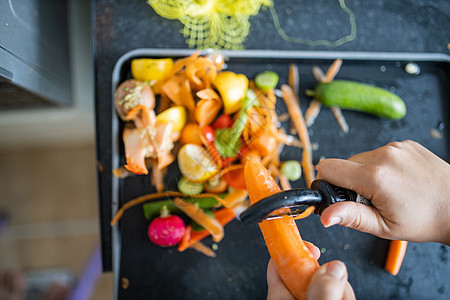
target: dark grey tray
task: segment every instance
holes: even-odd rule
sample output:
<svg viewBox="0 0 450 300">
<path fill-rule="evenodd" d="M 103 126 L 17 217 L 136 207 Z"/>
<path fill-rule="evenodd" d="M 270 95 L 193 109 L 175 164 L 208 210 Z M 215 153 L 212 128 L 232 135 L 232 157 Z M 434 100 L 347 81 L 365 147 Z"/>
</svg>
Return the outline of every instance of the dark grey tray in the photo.
<svg viewBox="0 0 450 300">
<path fill-rule="evenodd" d="M 344 64 L 336 78 L 370 83 L 393 91 L 405 100 L 408 114 L 402 120 L 394 121 L 377 118 L 363 113 L 343 111 L 351 129 L 348 134 L 343 134 L 329 110 L 324 107 L 310 131 L 311 142 L 318 143 L 319 147 L 314 153 L 314 162 L 322 156 L 346 158 L 359 152 L 371 150 L 394 140 L 414 139 L 447 161 L 450 159 L 450 143 L 448 128 L 444 129 L 442 139 L 434 139 L 429 132 L 441 123 L 449 125 L 449 107 L 450 57 L 442 54 L 376 53 L 360 52 L 250 51 L 223 51 L 228 59 L 229 70 L 254 78 L 257 73 L 270 68 L 280 75 L 280 83 L 286 83 L 289 62 L 297 64 L 300 72 L 300 101 L 302 108 L 306 108 L 310 99 L 303 94 L 304 90 L 316 86 L 311 71 L 312 65 L 319 65 L 324 71 L 335 58 L 343 58 Z M 142 208 L 138 206 L 126 212 L 119 225 L 112 228 L 112 243 L 108 219 L 102 218 L 102 240 L 104 259 L 109 257 L 108 250 L 112 248 L 113 267 L 115 275 L 115 297 L 123 299 L 265 299 L 267 290 L 266 281 L 266 268 L 269 257 L 258 227 L 234 221 L 226 226 L 224 240 L 218 245 L 217 258 L 212 259 L 190 250 L 180 253 L 174 248 L 160 248 L 149 241 L 146 234 L 148 224 L 143 215 Z M 343 260 L 347 264 L 350 281 L 358 299 L 410 298 L 444 299 L 449 293 L 450 264 L 448 260 L 448 247 L 436 244 L 409 244 L 403 266 L 398 276 L 394 277 L 383 270 L 388 242 L 370 235 L 340 227 L 333 227 L 325 230 L 316 215 L 299 222 L 300 231 L 304 239 L 311 241 L 324 250 L 319 262 L 323 263 L 335 259 Z M 138 176 L 121 180 L 113 178 L 111 184 L 112 202 L 100 204 L 103 211 L 111 209 L 113 215 L 122 204 L 140 195 L 153 192 L 148 176 Z M 171 57 L 176 58 L 190 55 L 193 51 L 168 49 L 138 49 L 127 53 L 118 60 L 113 72 L 112 82 L 113 94 L 119 83 L 131 77 L 130 65 L 131 59 L 145 57 Z M 121 135 L 122 123 L 112 110 L 112 168 L 123 165 L 125 160 Z M 416 62 L 422 71 L 418 76 L 405 73 L 404 67 L 409 62 Z M 292 148 L 286 148 L 281 155 L 282 159 L 300 158 L 301 152 Z M 173 188 L 178 167 L 173 163 L 166 178 L 168 186 Z M 285 111 L 284 104 L 280 100 L 277 104 L 277 112 Z M 120 284 L 123 277 L 129 281 L 129 285 L 125 290 Z M 304 182 L 300 179 L 294 186 L 304 186 Z"/>
</svg>

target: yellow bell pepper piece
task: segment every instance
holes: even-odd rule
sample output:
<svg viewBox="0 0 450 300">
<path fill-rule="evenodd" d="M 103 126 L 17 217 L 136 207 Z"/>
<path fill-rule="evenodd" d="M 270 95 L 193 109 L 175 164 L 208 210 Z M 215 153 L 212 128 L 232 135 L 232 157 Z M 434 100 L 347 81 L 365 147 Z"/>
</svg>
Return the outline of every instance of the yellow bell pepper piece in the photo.
<svg viewBox="0 0 450 300">
<path fill-rule="evenodd" d="M 175 132 L 181 132 L 181 131 L 185 125 L 187 117 L 186 114 L 186 109 L 182 106 L 175 106 L 165 110 L 156 116 L 156 120 L 159 122 L 163 123 L 167 123 L 172 122 L 173 126 L 172 131 Z"/>
<path fill-rule="evenodd" d="M 222 98 L 224 105 L 224 114 L 231 114 L 237 112 L 241 107 L 242 101 L 245 97 L 249 82 L 246 76 L 242 74 L 236 74 L 230 71 L 225 71 L 217 74 L 213 82 L 214 85 L 218 90 Z"/>
<path fill-rule="evenodd" d="M 133 78 L 138 80 L 145 81 L 160 80 L 166 77 L 166 76 L 170 71 L 173 65 L 173 60 L 169 58 L 159 59 L 149 59 L 143 58 L 145 59 L 136 59 L 132 60 L 131 65 L 131 70 Z"/>
</svg>

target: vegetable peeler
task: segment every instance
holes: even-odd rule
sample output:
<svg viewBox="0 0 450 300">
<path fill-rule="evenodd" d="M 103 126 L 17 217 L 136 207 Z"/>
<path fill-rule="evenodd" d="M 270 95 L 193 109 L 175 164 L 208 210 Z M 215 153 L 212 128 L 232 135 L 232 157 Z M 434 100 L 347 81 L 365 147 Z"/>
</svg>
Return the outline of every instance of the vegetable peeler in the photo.
<svg viewBox="0 0 450 300">
<path fill-rule="evenodd" d="M 280 218 L 287 215 L 294 217 L 302 213 L 305 207 L 315 206 L 314 214 L 321 214 L 325 208 L 335 203 L 345 201 L 351 201 L 371 206 L 371 201 L 351 190 L 335 186 L 323 180 L 314 180 L 311 185 L 311 189 L 293 189 L 280 192 L 272 195 L 261 200 L 250 206 L 240 214 L 240 220 L 246 223 L 259 222 L 272 219 Z M 285 213 L 281 213 L 277 214 L 272 212 L 285 207 L 292 209 Z"/>
</svg>

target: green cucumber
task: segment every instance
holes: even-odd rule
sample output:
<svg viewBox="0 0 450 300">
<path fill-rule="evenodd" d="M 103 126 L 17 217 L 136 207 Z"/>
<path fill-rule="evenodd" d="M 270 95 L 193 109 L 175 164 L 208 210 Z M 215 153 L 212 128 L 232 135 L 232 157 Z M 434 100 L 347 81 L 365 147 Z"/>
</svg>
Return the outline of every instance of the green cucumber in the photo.
<svg viewBox="0 0 450 300">
<path fill-rule="evenodd" d="M 274 89 L 277 85 L 279 80 L 279 76 L 274 72 L 269 70 L 263 72 L 256 75 L 255 79 L 255 83 L 257 87 L 264 91 L 269 91 L 267 90 Z"/>
<path fill-rule="evenodd" d="M 404 101 L 398 96 L 384 89 L 370 85 L 356 82 L 339 80 L 336 80 L 331 82 L 318 84 L 313 92 L 307 94 L 315 97 L 318 100 L 325 106 L 336 106 L 345 109 L 360 111 L 372 114 L 381 117 L 398 120 L 404 117 L 406 113 L 406 107 Z"/>
<path fill-rule="evenodd" d="M 203 184 L 199 183 L 195 183 L 188 181 L 185 177 L 181 177 L 178 181 L 177 185 L 179 191 L 186 195 L 191 196 L 199 194 L 203 191 Z"/>
</svg>

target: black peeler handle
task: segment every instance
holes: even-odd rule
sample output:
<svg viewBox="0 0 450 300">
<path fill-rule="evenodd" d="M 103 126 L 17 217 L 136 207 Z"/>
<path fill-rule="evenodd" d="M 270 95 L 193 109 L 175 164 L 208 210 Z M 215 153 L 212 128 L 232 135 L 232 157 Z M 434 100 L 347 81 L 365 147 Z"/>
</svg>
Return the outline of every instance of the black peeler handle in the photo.
<svg viewBox="0 0 450 300">
<path fill-rule="evenodd" d="M 367 205 L 372 207 L 371 201 L 351 190 L 336 186 L 333 185 L 323 180 L 314 180 L 311 185 L 311 189 L 319 191 L 322 197 L 322 201 L 321 201 L 319 206 L 317 206 L 314 213 L 318 214 L 322 213 L 324 209 L 333 204 L 344 201 L 351 201 Z"/>
<path fill-rule="evenodd" d="M 315 214 L 321 214 L 325 208 L 335 203 L 345 201 L 351 201 L 371 206 L 371 201 L 353 191 L 330 184 L 322 180 L 314 180 L 311 185 L 311 189 L 295 189 L 283 191 L 272 195 L 261 200 L 253 204 L 240 214 L 240 220 L 247 223 L 264 220 L 264 219 L 281 217 L 282 214 L 270 214 L 279 208 L 286 207 L 291 208 L 301 206 L 314 206 L 316 207 L 314 211 Z"/>
</svg>

